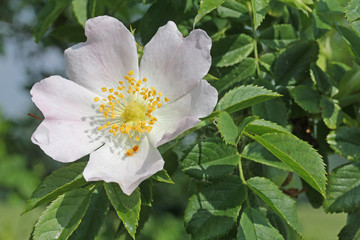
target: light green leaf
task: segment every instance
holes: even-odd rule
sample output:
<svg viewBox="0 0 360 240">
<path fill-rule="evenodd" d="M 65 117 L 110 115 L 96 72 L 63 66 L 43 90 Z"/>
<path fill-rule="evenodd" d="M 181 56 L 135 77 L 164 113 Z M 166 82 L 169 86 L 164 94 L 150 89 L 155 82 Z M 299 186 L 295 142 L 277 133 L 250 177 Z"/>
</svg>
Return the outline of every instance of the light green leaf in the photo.
<svg viewBox="0 0 360 240">
<path fill-rule="evenodd" d="M 214 42 L 213 45 L 212 50 L 213 64 L 218 67 L 224 67 L 231 66 L 240 62 L 252 53 L 253 49 L 253 39 L 247 35 L 242 34 L 235 36 L 231 36 L 223 38 L 218 41 Z"/>
<path fill-rule="evenodd" d="M 279 94 L 258 86 L 248 85 L 246 86 L 241 86 L 233 89 L 226 93 L 222 99 L 221 98 L 217 106 L 217 110 L 222 111 L 226 111 L 230 113 L 243 109 L 258 103 L 277 97 L 282 96 Z"/>
<path fill-rule="evenodd" d="M 321 96 L 314 90 L 309 86 L 307 85 L 299 85 L 290 90 L 291 95 L 292 95 L 296 103 L 306 111 L 310 113 L 319 113 L 320 111 L 319 105 Z"/>
<path fill-rule="evenodd" d="M 322 110 L 322 117 L 327 127 L 331 129 L 335 129 L 336 128 L 341 124 L 343 116 L 341 110 L 340 106 L 338 105 L 338 101 L 334 99 L 327 98 L 323 96 L 322 95 L 320 102 L 320 106 Z"/>
<path fill-rule="evenodd" d="M 277 229 L 273 227 L 265 216 L 257 209 L 247 207 L 241 216 L 239 228 L 238 229 L 237 240 L 270 240 L 268 239 L 275 240 L 284 240 L 284 239 Z"/>
<path fill-rule="evenodd" d="M 357 211 L 349 213 L 346 221 L 346 225 L 342 228 L 339 234 L 338 233 L 339 240 L 351 240 L 360 239 L 360 211 Z"/>
<path fill-rule="evenodd" d="M 226 0 L 222 5 L 217 8 L 218 13 L 220 17 L 225 18 L 233 18 L 237 19 L 241 21 L 244 20 L 248 20 L 249 16 L 248 18 L 249 13 L 248 12 L 248 8 L 242 4 L 234 0 Z"/>
<path fill-rule="evenodd" d="M 72 1 L 73 11 L 75 16 L 78 22 L 84 27 L 86 22 L 88 18 L 87 16 L 88 16 L 87 10 L 88 0 L 74 0 Z"/>
<path fill-rule="evenodd" d="M 226 112 L 220 112 L 217 117 L 217 126 L 222 137 L 225 142 L 225 143 L 235 145 L 236 147 L 237 143 L 238 133 L 238 129 L 233 120 L 231 116 Z"/>
<path fill-rule="evenodd" d="M 141 207 L 141 195 L 138 189 L 137 189 L 129 196 L 123 193 L 118 184 L 114 183 L 104 183 L 106 193 L 109 199 L 117 214 L 122 221 L 129 234 L 135 239 L 135 235 L 138 224 Z"/>
<path fill-rule="evenodd" d="M 284 102 L 280 99 L 270 99 L 270 100 L 263 102 L 260 103 L 252 106 L 252 113 L 266 120 L 274 122 L 282 126 L 286 126 L 287 122 L 288 115 L 288 111 Z"/>
<path fill-rule="evenodd" d="M 287 129 L 275 123 L 261 119 L 257 119 L 249 124 L 246 128 L 246 131 L 250 132 L 254 134 L 260 135 L 268 133 L 291 133 Z"/>
<path fill-rule="evenodd" d="M 331 148 L 337 153 L 345 157 L 350 160 L 359 160 L 360 158 L 360 128 L 356 127 L 351 127 L 343 126 L 329 133 L 327 137 L 327 141 Z"/>
<path fill-rule="evenodd" d="M 338 32 L 343 38 L 349 46 L 354 54 L 355 56 L 360 57 L 360 35 L 356 32 L 351 29 L 340 25 L 336 25 L 336 28 Z"/>
<path fill-rule="evenodd" d="M 312 12 L 312 9 L 307 5 L 312 4 L 313 4 L 313 1 L 311 0 L 279 0 L 279 1 L 289 5 L 290 6 L 300 10 L 306 14 L 308 14 L 308 12 Z"/>
<path fill-rule="evenodd" d="M 56 171 L 55 171 L 44 180 L 33 193 L 31 197 L 27 202 L 24 213 L 25 213 L 40 205 L 51 201 L 66 192 L 80 187 L 81 186 L 87 184 L 82 175 L 83 170 L 87 162 L 77 162 L 71 164 Z"/>
<path fill-rule="evenodd" d="M 315 41 L 311 40 L 307 40 L 305 41 L 299 41 L 291 45 L 279 56 L 274 65 L 274 74 L 276 82 L 280 85 L 291 85 L 296 83 L 300 81 L 309 76 L 309 71 L 310 63 L 316 61 L 319 51 L 319 47 Z"/>
<path fill-rule="evenodd" d="M 85 215 L 82 220 L 78 227 L 70 237 L 69 240 L 95 239 L 95 238 L 99 231 L 102 225 L 109 210 L 109 202 L 104 189 L 101 185 L 101 188 L 92 195 L 91 200 Z"/>
<path fill-rule="evenodd" d="M 351 0 L 347 6 L 345 11 L 345 15 L 348 21 L 351 22 L 352 22 L 359 19 L 360 17 L 360 7 L 359 9 L 360 4 L 360 0 Z"/>
<path fill-rule="evenodd" d="M 162 170 L 153 175 L 152 178 L 153 179 L 157 181 L 171 184 L 175 184 L 174 183 L 171 178 L 168 174 L 166 170 L 164 169 L 162 169 Z"/>
<path fill-rule="evenodd" d="M 266 165 L 284 170 L 285 171 L 292 171 L 292 169 L 288 166 L 282 162 L 270 152 L 260 144 L 256 142 L 252 142 L 245 146 L 245 147 L 242 153 L 241 152 L 241 157 Z"/>
<path fill-rule="evenodd" d="M 274 25 L 262 31 L 259 37 L 260 42 L 267 46 L 267 47 L 275 49 L 280 49 L 285 47 L 291 43 L 299 39 L 296 35 L 294 28 L 289 24 L 281 24 L 279 25 Z"/>
<path fill-rule="evenodd" d="M 194 178 L 205 180 L 216 179 L 225 175 L 232 171 L 236 166 L 238 162 L 239 158 L 237 151 L 235 146 L 227 145 L 218 139 L 209 140 L 202 141 L 195 145 L 195 146 L 186 157 L 183 161 L 182 168 L 183 168 L 183 172 Z"/>
<path fill-rule="evenodd" d="M 49 0 L 41 10 L 38 16 L 38 17 L 33 33 L 36 42 L 38 42 L 43 36 L 50 27 L 52 24 L 70 3 L 73 0 Z"/>
<path fill-rule="evenodd" d="M 244 202 L 247 193 L 246 188 L 238 177 L 232 176 L 226 176 L 213 184 L 202 187 L 199 192 L 191 196 L 187 205 L 184 218 L 187 232 L 192 235 L 192 239 L 197 240 L 201 239 L 202 240 L 219 238 L 225 235 L 236 223 L 242 203 Z"/>
<path fill-rule="evenodd" d="M 276 54 L 274 53 L 266 53 L 262 55 L 259 60 L 260 65 L 264 67 L 267 71 L 272 72 L 272 66 L 274 62 L 274 61 L 276 58 Z"/>
<path fill-rule="evenodd" d="M 85 189 L 75 189 L 62 195 L 49 205 L 45 211 L 43 212 L 35 226 L 35 229 L 33 235 L 33 240 L 42 240 L 55 239 L 64 240 L 69 238 L 69 237 L 78 226 L 80 223 L 88 207 L 91 195 L 91 192 Z"/>
<path fill-rule="evenodd" d="M 269 4 L 270 0 L 251 0 L 252 7 L 253 13 L 253 27 L 254 31 L 256 30 L 264 19 L 267 13 L 269 6 Z"/>
<path fill-rule="evenodd" d="M 198 21 L 202 18 L 209 13 L 214 10 L 225 2 L 225 0 L 201 0 L 200 3 L 200 7 L 196 16 L 194 20 L 194 27 Z"/>
<path fill-rule="evenodd" d="M 259 118 L 256 116 L 250 116 L 248 117 L 247 117 L 241 121 L 241 122 L 237 128 L 238 128 L 237 132 L 239 133 L 237 141 L 238 142 L 243 134 L 243 133 L 247 127 L 248 126 L 253 122 Z"/>
<path fill-rule="evenodd" d="M 300 227 L 297 216 L 296 209 L 296 203 L 293 199 L 281 192 L 275 184 L 268 179 L 259 177 L 254 177 L 247 180 L 247 183 L 251 190 L 257 195 L 271 208 L 292 228 L 301 236 L 300 231 L 299 232 Z"/>
<path fill-rule="evenodd" d="M 323 203 L 323 206 L 326 212 L 347 212 L 356 210 L 360 208 L 360 163 L 352 163 L 335 168 L 329 176 L 328 179 L 328 186 L 325 199 Z"/>
<path fill-rule="evenodd" d="M 290 134 L 278 133 L 269 133 L 261 136 L 255 135 L 256 136 L 247 135 L 249 136 L 262 145 L 284 163 L 294 170 L 297 174 L 316 190 L 324 196 L 325 196 L 326 172 L 324 167 L 324 163 L 321 156 L 307 143 Z"/>
</svg>

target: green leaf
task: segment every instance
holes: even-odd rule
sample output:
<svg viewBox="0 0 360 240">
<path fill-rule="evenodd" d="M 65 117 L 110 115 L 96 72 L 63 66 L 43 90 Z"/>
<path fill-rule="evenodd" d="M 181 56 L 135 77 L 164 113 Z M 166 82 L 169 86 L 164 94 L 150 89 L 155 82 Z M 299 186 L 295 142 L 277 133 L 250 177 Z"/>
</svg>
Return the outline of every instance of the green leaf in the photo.
<svg viewBox="0 0 360 240">
<path fill-rule="evenodd" d="M 202 0 L 200 3 L 200 7 L 196 16 L 194 20 L 194 27 L 198 21 L 206 15 L 221 5 L 226 1 L 224 0 Z"/>
<path fill-rule="evenodd" d="M 233 89 L 226 93 L 222 99 L 220 99 L 216 109 L 220 111 L 235 112 L 261 102 L 266 101 L 272 98 L 281 96 L 281 95 L 271 91 L 259 86 L 248 85 L 246 86 L 241 86 Z"/>
<path fill-rule="evenodd" d="M 341 110 L 340 106 L 338 105 L 338 101 L 334 99 L 327 98 L 323 96 L 322 97 L 320 101 L 320 106 L 322 110 L 322 117 L 327 127 L 331 129 L 335 129 L 336 128 L 341 124 L 343 116 Z"/>
<path fill-rule="evenodd" d="M 271 121 L 283 126 L 286 126 L 287 122 L 288 115 L 288 111 L 284 102 L 280 99 L 271 99 L 269 100 L 252 106 L 252 112 L 253 114 L 258 116 L 263 119 Z"/>
<path fill-rule="evenodd" d="M 351 127 L 343 126 L 329 133 L 327 137 L 327 141 L 331 148 L 337 153 L 345 157 L 350 160 L 359 160 L 360 158 L 360 128 L 356 127 Z"/>
<path fill-rule="evenodd" d="M 88 0 L 74 0 L 72 1 L 73 11 L 75 16 L 78 22 L 84 27 L 86 22 L 88 18 L 87 10 Z"/>
<path fill-rule="evenodd" d="M 338 32 L 343 38 L 349 46 L 354 54 L 355 56 L 360 57 L 360 35 L 356 32 L 351 29 L 340 25 L 336 25 L 336 28 Z"/>
<path fill-rule="evenodd" d="M 245 146 L 242 153 L 241 152 L 241 157 L 266 165 L 284 170 L 285 171 L 292 171 L 292 169 L 288 166 L 282 162 L 270 152 L 260 144 L 256 142 L 252 142 Z"/>
<path fill-rule="evenodd" d="M 252 7 L 253 13 L 253 27 L 254 31 L 256 30 L 264 19 L 267 13 L 268 7 L 269 9 L 269 4 L 270 0 L 251 0 Z"/>
<path fill-rule="evenodd" d="M 335 168 L 329 176 L 328 179 L 328 186 L 325 199 L 323 203 L 323 206 L 326 212 L 349 212 L 360 208 L 360 163 L 352 163 Z"/>
<path fill-rule="evenodd" d="M 256 136 L 247 135 L 249 136 L 262 145 L 284 163 L 294 170 L 297 174 L 316 190 L 324 196 L 325 196 L 325 187 L 326 181 L 324 163 L 321 156 L 307 143 L 290 134 L 278 133 L 269 133 L 261 136 L 255 135 Z"/>
<path fill-rule="evenodd" d="M 287 48 L 278 58 L 275 63 L 274 68 L 274 74 L 277 84 L 282 85 L 291 85 L 296 83 L 304 79 L 308 78 L 309 72 L 310 63 L 316 61 L 319 50 L 318 44 L 314 41 L 310 40 L 300 41 L 294 43 Z"/>
<path fill-rule="evenodd" d="M 263 214 L 257 209 L 247 207 L 244 211 L 241 216 L 240 223 L 238 230 L 237 239 L 240 240 L 269 240 L 267 239 L 276 240 L 284 240 L 284 239 L 277 229 L 274 228 Z"/>
<path fill-rule="evenodd" d="M 215 184 L 204 186 L 196 193 L 190 197 L 185 213 L 184 219 L 187 232 L 191 234 L 194 240 L 200 239 L 204 240 L 209 239 L 219 238 L 225 235 L 236 223 L 242 203 L 244 202 L 247 193 L 246 188 L 238 177 L 232 176 L 226 176 L 215 183 Z"/>
<path fill-rule="evenodd" d="M 83 170 L 87 162 L 77 162 L 71 164 L 56 171 L 47 177 L 45 179 L 38 187 L 33 193 L 31 197 L 27 202 L 24 213 L 25 213 L 40 205 L 51 201 L 66 192 L 80 187 L 87 184 L 82 175 Z"/>
<path fill-rule="evenodd" d="M 101 188 L 92 195 L 91 200 L 85 215 L 81 222 L 79 226 L 70 237 L 69 240 L 95 239 L 95 238 L 99 231 L 102 225 L 109 210 L 109 202 L 104 189 L 101 185 Z"/>
<path fill-rule="evenodd" d="M 257 119 L 252 122 L 246 127 L 246 131 L 250 132 L 254 134 L 260 135 L 268 133 L 291 133 L 287 129 L 275 123 L 261 119 Z"/>
<path fill-rule="evenodd" d="M 313 4 L 313 1 L 311 0 L 279 0 L 279 1 L 289 5 L 290 6 L 300 10 L 306 14 L 309 12 L 312 12 L 312 9 L 307 5 L 309 4 Z"/>
<path fill-rule="evenodd" d="M 346 221 L 346 225 L 342 228 L 339 234 L 338 233 L 339 240 L 351 240 L 360 239 L 360 211 L 355 211 L 357 212 L 353 212 L 349 213 Z"/>
<path fill-rule="evenodd" d="M 274 53 L 266 53 L 262 55 L 259 60 L 260 65 L 264 67 L 267 71 L 272 72 L 272 66 L 276 57 L 276 54 Z"/>
<path fill-rule="evenodd" d="M 314 90 L 309 86 L 307 85 L 299 85 L 290 90 L 291 95 L 292 95 L 296 103 L 306 111 L 310 113 L 319 113 L 320 111 L 319 105 L 321 96 Z"/>
<path fill-rule="evenodd" d="M 219 94 L 223 94 L 224 92 L 225 91 L 231 88 L 235 85 L 239 85 L 242 81 L 254 75 L 256 68 L 255 59 L 251 58 L 246 58 L 237 65 L 228 73 L 218 81 L 212 84 L 219 92 Z"/>
<path fill-rule="evenodd" d="M 222 67 L 231 66 L 240 62 L 252 53 L 253 49 L 253 39 L 247 35 L 242 34 L 235 36 L 231 36 L 223 38 L 218 41 L 214 42 L 213 45 L 212 50 L 213 64 L 218 67 Z"/>
<path fill-rule="evenodd" d="M 326 94 L 330 94 L 332 90 L 333 86 L 328 75 L 319 67 L 316 65 L 314 65 L 311 67 L 310 74 L 313 81 L 317 86 L 317 88 L 321 91 Z"/>
<path fill-rule="evenodd" d="M 238 129 L 233 120 L 231 116 L 226 112 L 220 112 L 217 117 L 217 126 L 222 137 L 225 142 L 225 143 L 234 145 L 236 146 L 237 145 L 238 133 Z"/>
<path fill-rule="evenodd" d="M 239 135 L 238 133 L 237 143 L 238 142 L 243 134 L 244 131 L 247 127 L 248 126 L 253 122 L 259 118 L 256 116 L 249 116 L 242 120 L 238 127 L 237 133 L 238 131 Z"/>
<path fill-rule="evenodd" d="M 33 33 L 36 42 L 38 42 L 43 36 L 50 27 L 52 24 L 70 3 L 73 0 L 49 0 L 41 10 L 38 16 L 38 17 Z"/>
<path fill-rule="evenodd" d="M 85 189 L 75 189 L 62 195 L 49 205 L 45 211 L 43 212 L 35 226 L 35 229 L 33 235 L 33 240 L 42 240 L 55 239 L 64 240 L 69 238 L 69 237 L 78 226 L 80 223 L 88 207 L 91 195 L 91 192 Z"/>
<path fill-rule="evenodd" d="M 271 208 L 293 229 L 300 235 L 300 230 L 299 232 L 300 227 L 297 216 L 296 209 L 296 203 L 293 199 L 286 195 L 281 192 L 275 184 L 268 179 L 259 177 L 254 177 L 247 180 L 247 183 L 251 190 L 257 195 Z"/>
<path fill-rule="evenodd" d="M 248 20 L 248 8 L 244 5 L 235 1 L 236 0 L 226 0 L 222 5 L 217 8 L 218 13 L 220 17 L 225 18 L 234 18 L 239 20 L 242 21 Z"/>
<path fill-rule="evenodd" d="M 239 158 L 236 148 L 234 146 L 228 145 L 217 139 L 209 140 L 202 141 L 196 144 L 183 161 L 182 166 L 184 173 L 185 173 L 192 177 L 199 179 L 207 180 L 212 179 L 216 179 L 225 175 L 232 171 L 236 166 L 238 162 Z"/>
<path fill-rule="evenodd" d="M 360 17 L 360 7 L 359 9 L 360 4 L 360 0 L 351 0 L 347 6 L 345 11 L 345 15 L 348 21 L 351 22 L 352 22 L 359 19 Z"/>
<path fill-rule="evenodd" d="M 164 169 L 162 169 L 162 170 L 153 175 L 152 178 L 153 179 L 157 181 L 171 184 L 175 184 L 174 183 L 171 178 L 168 174 L 166 170 Z"/>
<path fill-rule="evenodd" d="M 274 25 L 262 31 L 259 37 L 260 42 L 270 48 L 276 49 L 280 49 L 285 47 L 291 43 L 299 39 L 296 35 L 294 28 L 289 24 L 281 24 L 279 25 Z"/>
<path fill-rule="evenodd" d="M 106 193 L 109 199 L 117 214 L 122 221 L 129 234 L 135 239 L 135 235 L 138 224 L 141 207 L 141 194 L 137 188 L 130 196 L 124 194 L 117 183 L 104 183 Z"/>
</svg>

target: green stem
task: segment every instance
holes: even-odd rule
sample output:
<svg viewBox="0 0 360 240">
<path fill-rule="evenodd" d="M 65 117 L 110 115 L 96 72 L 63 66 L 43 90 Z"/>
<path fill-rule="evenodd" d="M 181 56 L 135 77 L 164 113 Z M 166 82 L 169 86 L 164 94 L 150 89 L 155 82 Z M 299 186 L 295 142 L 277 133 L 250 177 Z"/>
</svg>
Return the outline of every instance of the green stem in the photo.
<svg viewBox="0 0 360 240">
<path fill-rule="evenodd" d="M 245 180 L 242 167 L 241 157 L 239 154 L 239 159 L 238 164 L 240 179 L 242 180 L 243 184 L 247 185 L 246 184 L 246 180 Z"/>
<path fill-rule="evenodd" d="M 258 77 L 260 77 L 261 71 L 260 72 L 259 61 L 258 55 L 257 44 L 257 40 L 255 35 L 255 31 L 254 34 L 254 42 L 253 40 L 254 48 L 254 58 L 255 56 L 256 69 Z"/>
</svg>

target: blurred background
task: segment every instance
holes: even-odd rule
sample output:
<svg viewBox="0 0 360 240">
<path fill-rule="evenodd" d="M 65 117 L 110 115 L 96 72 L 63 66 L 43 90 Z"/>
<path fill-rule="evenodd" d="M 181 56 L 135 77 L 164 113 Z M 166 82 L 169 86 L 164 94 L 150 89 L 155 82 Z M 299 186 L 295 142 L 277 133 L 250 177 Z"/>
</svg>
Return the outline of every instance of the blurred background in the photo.
<svg viewBox="0 0 360 240">
<path fill-rule="evenodd" d="M 39 208 L 21 216 L 27 199 L 43 178 L 62 165 L 48 157 L 36 146 L 32 144 L 30 140 L 31 135 L 41 120 L 35 118 L 28 115 L 30 113 L 38 116 L 42 116 L 31 101 L 29 91 L 32 85 L 45 77 L 56 74 L 66 77 L 63 53 L 64 49 L 73 44 L 85 40 L 83 27 L 77 23 L 71 11 L 65 12 L 55 23 L 55 30 L 40 42 L 35 44 L 32 32 L 37 16 L 46 1 L 38 0 L 0 0 L 0 145 L 0 240 L 23 239 L 29 239 L 34 223 L 45 207 Z M 167 162 L 168 169 L 172 169 L 172 175 L 175 185 L 158 184 L 155 186 L 153 208 L 149 209 L 150 215 L 149 219 L 144 226 L 138 239 L 190 239 L 183 228 L 183 213 L 186 205 L 189 182 L 187 177 L 177 169 L 177 162 Z M 325 214 L 322 209 L 314 209 L 300 197 L 298 203 L 298 214 L 303 227 L 304 239 L 328 240 L 335 239 L 337 234 L 345 224 L 346 214 Z M 119 1 L 103 0 L 103 12 L 121 19 L 127 25 L 134 23 L 147 11 L 149 5 L 140 1 Z M 109 231 L 117 225 L 110 221 L 104 232 Z M 300 183 L 298 178 L 291 183 L 295 186 Z M 179 29 L 186 33 L 187 29 Z M 338 158 L 336 162 L 341 162 Z"/>
</svg>

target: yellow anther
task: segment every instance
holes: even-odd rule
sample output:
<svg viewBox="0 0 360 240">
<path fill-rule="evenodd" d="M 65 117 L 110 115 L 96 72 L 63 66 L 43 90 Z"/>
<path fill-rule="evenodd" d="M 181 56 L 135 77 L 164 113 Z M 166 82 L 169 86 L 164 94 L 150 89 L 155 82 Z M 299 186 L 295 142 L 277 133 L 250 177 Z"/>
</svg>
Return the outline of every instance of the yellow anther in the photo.
<svg viewBox="0 0 360 240">
<path fill-rule="evenodd" d="M 162 104 L 160 103 L 158 103 L 157 107 L 158 105 L 158 108 L 162 107 Z"/>
<path fill-rule="evenodd" d="M 135 152 L 137 152 L 139 150 L 139 146 L 137 145 L 135 145 L 132 150 Z"/>
<path fill-rule="evenodd" d="M 106 92 L 107 90 L 106 86 L 105 88 L 104 86 L 102 89 L 103 92 Z"/>
<path fill-rule="evenodd" d="M 102 130 L 104 128 L 101 126 L 96 130 Z"/>
<path fill-rule="evenodd" d="M 137 135 L 135 138 L 135 141 L 139 141 L 140 139 L 139 135 L 138 137 Z"/>
<path fill-rule="evenodd" d="M 143 82 L 146 82 L 148 80 L 145 78 L 143 78 Z"/>
<path fill-rule="evenodd" d="M 99 97 L 95 97 L 94 100 L 96 102 L 100 100 Z"/>
<path fill-rule="evenodd" d="M 137 84 L 139 87 L 142 83 L 142 81 L 140 80 L 138 80 Z"/>
<path fill-rule="evenodd" d="M 129 71 L 128 74 L 130 76 L 134 74 L 134 71 Z"/>
<path fill-rule="evenodd" d="M 165 98 L 165 101 L 168 102 L 169 102 L 169 100 L 166 96 Z"/>
<path fill-rule="evenodd" d="M 101 113 L 104 109 L 105 108 L 101 106 L 99 109 L 99 110 Z"/>
<path fill-rule="evenodd" d="M 160 92 L 158 92 L 159 97 L 163 96 L 162 95 L 162 93 Z"/>
<path fill-rule="evenodd" d="M 122 85 L 123 85 L 123 81 L 119 81 L 119 84 Z"/>
<path fill-rule="evenodd" d="M 109 92 L 111 93 L 115 90 L 112 88 L 108 90 L 110 91 Z"/>
</svg>

